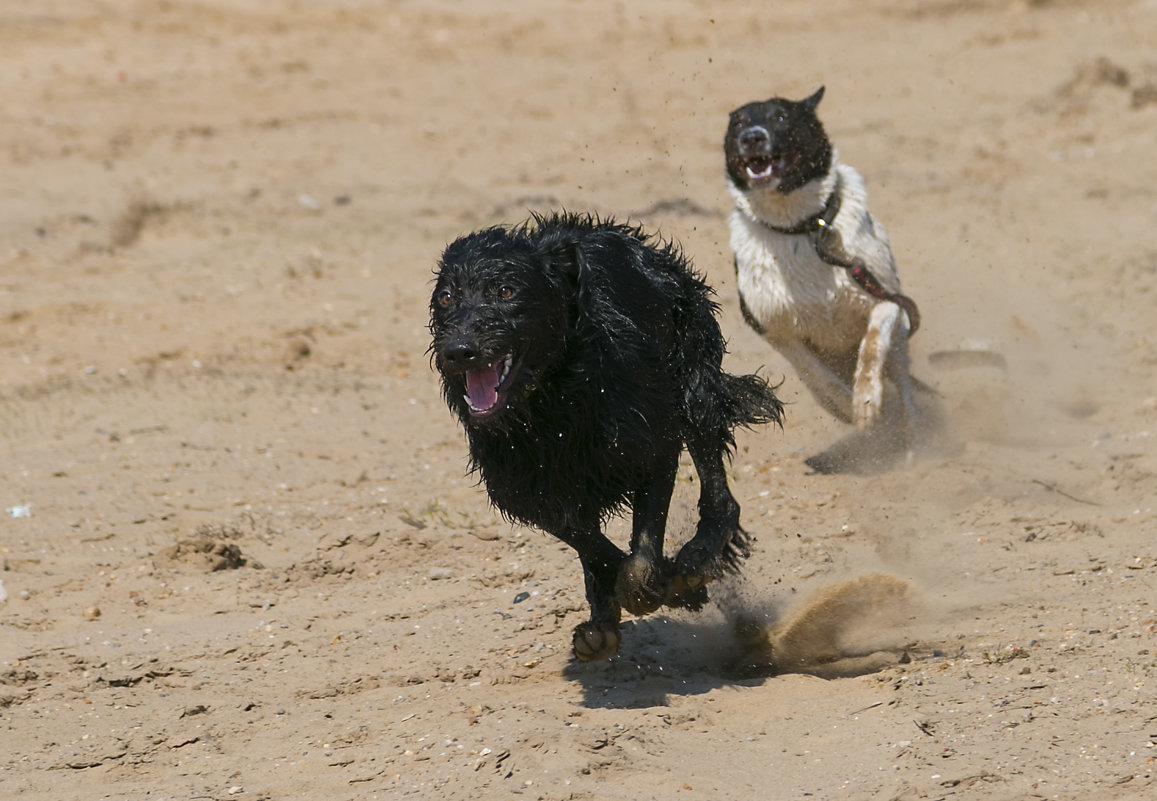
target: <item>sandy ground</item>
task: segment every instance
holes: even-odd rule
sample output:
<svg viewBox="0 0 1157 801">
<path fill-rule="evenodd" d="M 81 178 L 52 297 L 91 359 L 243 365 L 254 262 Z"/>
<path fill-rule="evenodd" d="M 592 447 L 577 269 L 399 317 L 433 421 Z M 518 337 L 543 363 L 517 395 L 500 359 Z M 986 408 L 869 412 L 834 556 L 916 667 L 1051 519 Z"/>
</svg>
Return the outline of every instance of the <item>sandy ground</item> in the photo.
<svg viewBox="0 0 1157 801">
<path fill-rule="evenodd" d="M 0 165 L 0 797 L 28 799 L 887 799 L 1150 799 L 1157 793 L 1157 513 L 1157 328 L 1157 4 L 1150 0 L 844 0 L 778 3 L 194 0 L 0 2 Z M 577 560 L 553 539 L 502 523 L 466 474 L 463 438 L 443 406 L 427 358 L 426 308 L 433 264 L 447 240 L 474 228 L 561 206 L 629 218 L 680 241 L 719 292 L 731 367 L 785 380 L 786 427 L 741 434 L 732 480 L 758 544 L 742 582 L 720 588 L 721 606 L 626 622 L 623 652 L 609 663 L 572 663 L 569 630 L 586 616 Z M 800 97 L 826 84 L 821 114 L 844 160 L 861 169 L 925 323 L 913 342 L 916 372 L 944 395 L 946 442 L 911 465 L 875 475 L 814 475 L 803 461 L 848 432 L 818 409 L 783 363 L 740 319 L 727 243 L 721 140 L 730 108 L 775 94 Z M 736 671 L 735 615 L 769 624 L 794 615 L 794 646 L 814 665 L 773 677 Z M 816 614 L 804 599 L 856 580 L 853 589 L 903 588 L 903 603 L 877 604 L 874 590 Z M 936 363 L 936 354 L 978 347 L 1005 357 L 1007 368 Z M 690 466 L 676 496 L 671 535 L 678 542 L 694 523 Z"/>
</svg>

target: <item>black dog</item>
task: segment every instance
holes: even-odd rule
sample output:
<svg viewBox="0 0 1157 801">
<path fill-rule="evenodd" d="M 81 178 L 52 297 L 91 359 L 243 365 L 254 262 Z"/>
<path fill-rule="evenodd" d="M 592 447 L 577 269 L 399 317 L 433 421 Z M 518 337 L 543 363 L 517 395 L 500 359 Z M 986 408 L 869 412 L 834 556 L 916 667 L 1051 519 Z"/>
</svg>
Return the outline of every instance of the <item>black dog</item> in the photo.
<svg viewBox="0 0 1157 801">
<path fill-rule="evenodd" d="M 735 568 L 747 552 L 746 534 L 739 526 L 739 507 L 727 484 L 723 459 L 734 449 L 733 429 L 781 419 L 782 408 L 768 384 L 757 376 L 732 377 L 720 368 L 725 349 L 710 289 L 673 244 L 653 241 L 638 228 L 569 213 L 533 218 L 517 228 L 488 228 L 450 243 L 441 259 L 431 303 L 432 354 L 448 404 L 465 426 L 472 468 L 479 473 L 493 504 L 510 520 L 537 526 L 575 548 L 581 560 L 592 618 L 574 630 L 574 654 L 583 661 L 609 658 L 619 649 L 620 608 L 640 616 L 665 605 L 697 609 L 707 601 L 706 583 Z M 701 480 L 697 532 L 672 562 L 663 556 L 664 530 L 680 454 L 686 445 Z M 607 517 L 628 507 L 634 511 L 629 556 L 600 530 Z"/>
</svg>

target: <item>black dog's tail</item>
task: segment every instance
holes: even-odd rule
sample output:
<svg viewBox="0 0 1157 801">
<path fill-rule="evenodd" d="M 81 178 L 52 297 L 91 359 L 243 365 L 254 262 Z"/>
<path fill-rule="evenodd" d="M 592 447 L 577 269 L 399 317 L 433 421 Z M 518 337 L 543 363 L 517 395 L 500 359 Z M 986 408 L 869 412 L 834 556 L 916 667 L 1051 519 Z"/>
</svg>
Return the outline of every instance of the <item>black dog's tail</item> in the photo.
<svg viewBox="0 0 1157 801">
<path fill-rule="evenodd" d="M 699 380 L 691 382 L 684 414 L 687 430 L 716 443 L 715 447 L 731 452 L 735 447 L 734 430 L 740 427 L 748 428 L 767 423 L 782 425 L 783 405 L 768 382 L 758 375 L 734 376 L 717 367 L 700 372 Z"/>
<path fill-rule="evenodd" d="M 706 294 L 710 291 L 704 285 L 701 296 L 684 311 L 677 323 L 679 346 L 684 354 L 679 363 L 688 366 L 689 372 L 684 375 L 685 398 L 684 419 L 686 431 L 713 439 L 729 453 L 735 446 L 733 431 L 739 427 L 749 428 L 766 423 L 782 424 L 783 406 L 766 380 L 755 374 L 737 376 L 725 372 L 722 366 L 726 345 L 715 316 L 716 307 Z"/>
<path fill-rule="evenodd" d="M 749 428 L 756 425 L 772 423 L 782 426 L 783 404 L 775 394 L 774 389 L 765 379 L 755 374 L 739 376 L 722 373 L 725 390 L 722 400 L 722 417 L 730 431 L 740 426 Z"/>
</svg>

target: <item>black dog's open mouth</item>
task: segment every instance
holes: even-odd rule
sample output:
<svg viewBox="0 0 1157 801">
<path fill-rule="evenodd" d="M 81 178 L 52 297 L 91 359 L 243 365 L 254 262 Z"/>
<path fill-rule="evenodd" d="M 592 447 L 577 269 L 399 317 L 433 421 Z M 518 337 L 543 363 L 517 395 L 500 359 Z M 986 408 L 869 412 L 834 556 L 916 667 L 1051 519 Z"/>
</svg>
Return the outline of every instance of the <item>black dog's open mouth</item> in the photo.
<svg viewBox="0 0 1157 801">
<path fill-rule="evenodd" d="M 793 167 L 799 160 L 801 156 L 797 153 L 787 153 L 773 156 L 757 156 L 747 159 L 744 163 L 744 172 L 751 183 L 763 183 L 782 177 L 783 173 Z"/>
<path fill-rule="evenodd" d="M 507 398 L 507 392 L 517 371 L 514 369 L 515 359 L 512 353 L 502 359 L 485 367 L 467 370 L 465 374 L 466 393 L 464 396 L 473 417 L 485 417 L 493 414 L 505 406 Z"/>
</svg>

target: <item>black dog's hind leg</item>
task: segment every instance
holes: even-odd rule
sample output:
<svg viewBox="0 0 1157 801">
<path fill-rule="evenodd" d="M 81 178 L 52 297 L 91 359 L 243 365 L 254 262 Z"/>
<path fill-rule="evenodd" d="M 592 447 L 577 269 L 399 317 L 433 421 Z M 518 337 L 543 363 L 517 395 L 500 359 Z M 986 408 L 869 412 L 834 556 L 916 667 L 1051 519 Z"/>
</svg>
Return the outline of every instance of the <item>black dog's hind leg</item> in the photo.
<svg viewBox="0 0 1157 801">
<path fill-rule="evenodd" d="M 619 568 L 616 586 L 616 595 L 621 606 L 635 616 L 642 616 L 657 610 L 665 601 L 673 567 L 663 556 L 665 529 L 678 466 L 679 448 L 676 443 L 665 458 L 655 460 L 661 466 L 651 477 L 646 486 L 635 491 L 632 499 L 633 519 L 632 523 L 631 552 Z"/>
<path fill-rule="evenodd" d="M 590 620 L 577 626 L 573 635 L 573 648 L 575 656 L 582 661 L 607 660 L 616 653 L 621 641 L 620 627 L 621 611 L 615 592 L 616 579 L 625 557 L 622 551 L 603 535 L 597 524 L 587 529 L 567 532 L 555 535 L 578 552 L 584 573 L 586 594 L 591 613 Z"/>
<path fill-rule="evenodd" d="M 724 465 L 725 445 L 721 442 L 709 445 L 700 438 L 693 438 L 688 440 L 688 451 L 695 465 L 701 485 L 698 507 L 700 516 L 695 536 L 680 551 L 676 560 L 677 577 L 691 589 L 700 588 L 707 583 L 737 569 L 741 561 L 749 555 L 747 536 L 739 524 L 740 508 L 728 485 Z M 682 599 L 682 605 L 702 604 L 703 599 L 693 597 Z"/>
</svg>

